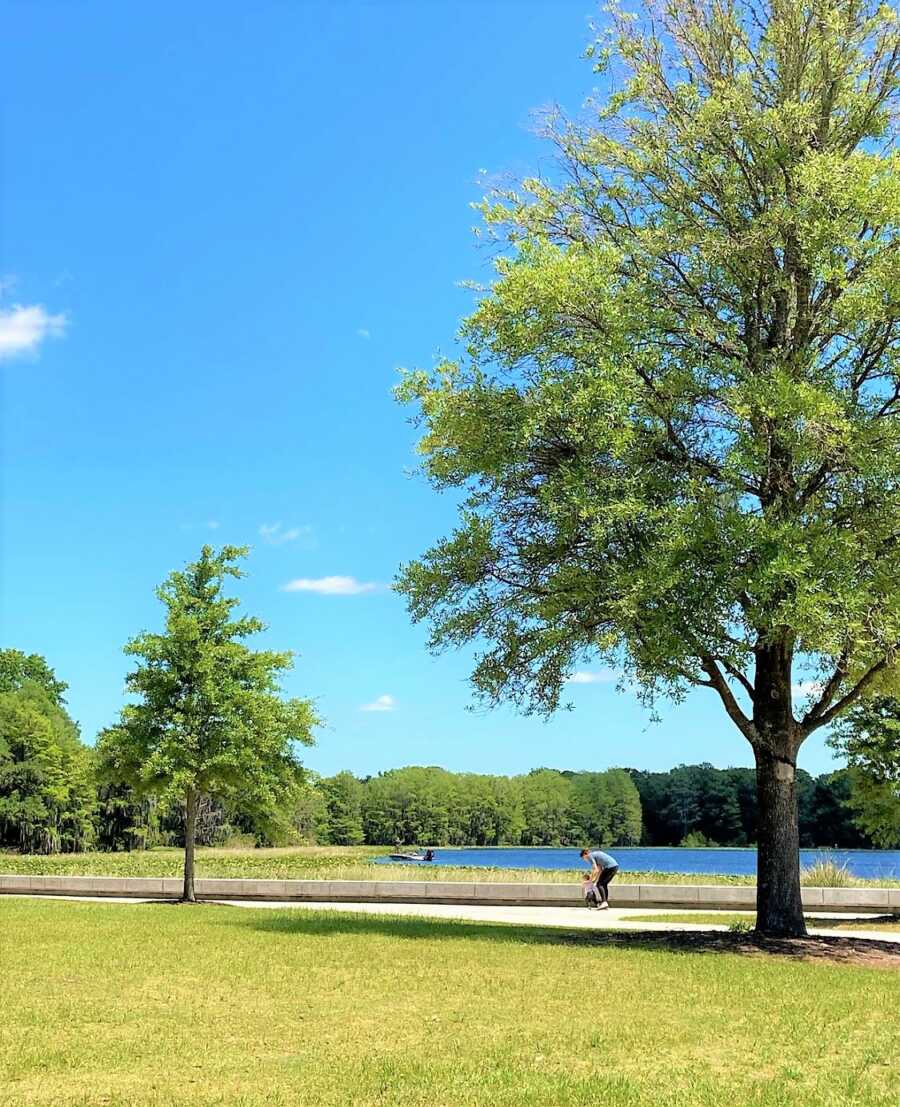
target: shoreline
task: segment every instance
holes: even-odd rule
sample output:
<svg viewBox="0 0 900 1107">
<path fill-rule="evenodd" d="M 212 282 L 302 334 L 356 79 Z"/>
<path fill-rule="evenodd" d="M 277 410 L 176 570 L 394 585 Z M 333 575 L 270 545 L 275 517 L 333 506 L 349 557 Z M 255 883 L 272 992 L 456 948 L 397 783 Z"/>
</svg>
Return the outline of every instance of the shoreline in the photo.
<svg viewBox="0 0 900 1107">
<path fill-rule="evenodd" d="M 429 883 L 463 878 L 479 883 L 571 883 L 584 873 L 574 858 L 572 868 L 560 869 L 442 864 L 440 858 L 434 863 L 380 863 L 375 859 L 385 856 L 385 847 L 283 847 L 271 849 L 200 848 L 196 860 L 198 877 L 225 879 L 277 879 L 370 880 L 379 878 Z M 0 853 L 0 874 L 14 876 L 176 877 L 182 873 L 183 853 L 178 847 L 163 847 L 145 851 L 109 853 L 94 852 L 42 855 Z M 615 880 L 620 885 L 634 883 L 743 886 L 756 883 L 756 873 L 735 874 L 660 871 L 652 868 L 621 869 Z M 838 886 L 900 888 L 900 876 L 854 877 Z"/>
</svg>

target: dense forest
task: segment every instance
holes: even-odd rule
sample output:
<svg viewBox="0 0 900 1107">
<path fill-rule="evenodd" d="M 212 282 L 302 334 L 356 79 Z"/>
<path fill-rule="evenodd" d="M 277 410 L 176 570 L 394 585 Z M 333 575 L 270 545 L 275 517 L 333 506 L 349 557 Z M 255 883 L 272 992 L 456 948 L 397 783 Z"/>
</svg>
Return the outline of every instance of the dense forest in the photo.
<svg viewBox="0 0 900 1107">
<path fill-rule="evenodd" d="M 572 845 L 587 842 L 634 844 L 641 837 L 641 814 L 639 794 L 629 774 L 619 768 L 595 773 L 567 773 L 541 768 L 521 776 L 510 777 L 451 772 L 435 767 L 409 767 L 390 771 L 360 781 L 347 772 L 317 782 L 325 801 L 328 840 L 343 843 L 426 843 L 436 845 Z"/>
<path fill-rule="evenodd" d="M 615 768 L 596 773 L 540 768 L 516 777 L 453 772 L 437 767 L 410 766 L 359 779 L 347 770 L 327 778 L 303 770 L 277 811 L 203 800 L 198 819 L 198 839 L 201 843 L 444 845 L 750 845 L 755 842 L 757 813 L 754 771 L 743 768 L 718 769 L 706 764 L 682 765 L 665 772 Z M 182 816 L 178 809 L 170 810 L 107 779 L 92 747 L 83 743 L 65 707 L 64 685 L 39 656 L 0 650 L 0 848 L 37 852 L 132 849 L 181 842 Z M 801 845 L 813 847 L 868 847 L 873 843 L 857 825 L 852 771 L 841 770 L 815 778 L 799 771 Z"/>
<path fill-rule="evenodd" d="M 315 781 L 315 788 L 325 801 L 318 838 L 337 843 L 408 843 L 462 845 L 575 845 L 586 843 L 659 846 L 696 845 L 747 846 L 755 843 L 757 811 L 754 771 L 747 768 L 717 769 L 708 764 L 679 766 L 667 772 L 653 773 L 632 769 L 613 769 L 598 773 L 538 769 L 524 775 L 511 777 L 450 773 L 440 768 L 409 767 L 358 780 L 349 771 Z M 798 774 L 802 846 L 862 848 L 873 845 L 856 824 L 851 799 L 851 774 L 845 769 L 815 778 L 802 771 Z"/>
<path fill-rule="evenodd" d="M 628 771 L 639 792 L 642 811 L 642 844 L 656 846 L 687 844 L 700 845 L 745 846 L 755 844 L 757 821 L 756 775 L 751 768 L 718 769 L 709 764 L 679 766 L 665 772 Z M 797 773 L 801 847 L 871 848 L 872 842 L 856 824 L 857 813 L 851 802 L 853 795 L 852 774 L 847 768 L 815 777 L 801 769 Z"/>
</svg>

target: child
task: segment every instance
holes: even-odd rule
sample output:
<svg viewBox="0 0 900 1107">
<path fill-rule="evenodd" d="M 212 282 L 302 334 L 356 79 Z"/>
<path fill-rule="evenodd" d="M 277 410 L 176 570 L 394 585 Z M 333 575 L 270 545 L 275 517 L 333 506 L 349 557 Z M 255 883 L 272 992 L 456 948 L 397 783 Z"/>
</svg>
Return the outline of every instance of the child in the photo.
<svg viewBox="0 0 900 1107">
<path fill-rule="evenodd" d="M 585 874 L 582 878 L 582 891 L 586 904 L 589 909 L 593 908 L 600 909 L 601 901 L 596 886 L 591 878 L 591 874 Z"/>
</svg>

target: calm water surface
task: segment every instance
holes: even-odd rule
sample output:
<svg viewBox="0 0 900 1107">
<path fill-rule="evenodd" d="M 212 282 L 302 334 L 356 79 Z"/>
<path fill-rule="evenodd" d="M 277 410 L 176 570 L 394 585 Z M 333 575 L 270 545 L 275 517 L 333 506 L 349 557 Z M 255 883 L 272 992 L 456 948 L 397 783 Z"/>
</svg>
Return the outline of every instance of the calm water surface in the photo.
<svg viewBox="0 0 900 1107">
<path fill-rule="evenodd" d="M 615 847 L 610 850 L 625 870 L 692 873 L 756 876 L 756 849 L 713 849 Z M 571 869 L 584 867 L 577 848 L 437 848 L 435 860 L 440 864 L 449 865 L 506 868 Z M 801 850 L 801 865 L 806 866 L 824 858 L 846 866 L 853 875 L 869 879 L 900 878 L 900 850 Z M 377 858 L 378 863 L 392 864 L 390 857 Z"/>
</svg>

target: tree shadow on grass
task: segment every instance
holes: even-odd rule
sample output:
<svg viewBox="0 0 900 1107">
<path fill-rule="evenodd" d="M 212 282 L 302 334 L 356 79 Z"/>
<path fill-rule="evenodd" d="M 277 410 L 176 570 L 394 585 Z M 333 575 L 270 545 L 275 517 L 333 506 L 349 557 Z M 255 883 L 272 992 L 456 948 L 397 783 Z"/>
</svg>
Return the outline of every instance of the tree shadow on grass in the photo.
<svg viewBox="0 0 900 1107">
<path fill-rule="evenodd" d="M 778 956 L 795 960 L 820 961 L 900 970 L 900 944 L 841 936 L 819 936 L 802 939 L 765 938 L 752 933 L 572 929 L 448 919 L 291 908 L 282 911 L 248 910 L 233 924 L 274 934 L 334 937 L 376 935 L 404 940 L 453 941 L 484 941 L 518 945 L 569 947 L 585 949 L 639 950 L 686 954 L 733 954 L 749 956 Z"/>
</svg>

